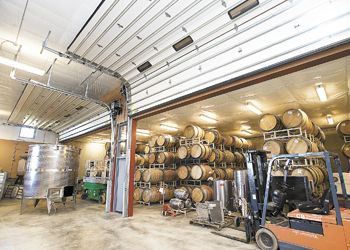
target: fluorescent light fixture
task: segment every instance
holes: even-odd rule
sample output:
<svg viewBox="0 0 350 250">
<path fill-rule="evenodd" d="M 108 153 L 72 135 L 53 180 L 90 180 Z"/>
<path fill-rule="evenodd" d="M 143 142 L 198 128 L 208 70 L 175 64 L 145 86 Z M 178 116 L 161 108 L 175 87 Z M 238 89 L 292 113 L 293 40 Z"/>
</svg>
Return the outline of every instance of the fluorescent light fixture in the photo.
<svg viewBox="0 0 350 250">
<path fill-rule="evenodd" d="M 34 74 L 42 76 L 45 74 L 45 71 L 28 65 L 3 57 L 0 56 L 0 64 L 3 64 L 10 67 L 25 71 Z"/>
<path fill-rule="evenodd" d="M 250 135 L 254 134 L 250 131 L 248 130 L 242 130 L 240 131 L 246 134 Z"/>
<path fill-rule="evenodd" d="M 213 118 L 203 114 L 200 114 L 199 117 L 203 120 L 210 123 L 216 123 L 217 121 L 217 120 Z"/>
<path fill-rule="evenodd" d="M 148 61 L 146 61 L 146 62 L 142 64 L 138 67 L 137 68 L 139 72 L 142 72 L 146 70 L 151 67 L 152 67 L 152 64 Z"/>
<path fill-rule="evenodd" d="M 331 114 L 328 114 L 326 117 L 327 121 L 329 125 L 333 125 L 334 124 L 334 120 Z"/>
<path fill-rule="evenodd" d="M 174 43 L 173 48 L 176 50 L 174 51 L 178 51 L 184 48 L 194 42 L 193 41 L 193 40 L 191 36 L 188 36 L 184 38 L 175 44 Z"/>
<path fill-rule="evenodd" d="M 319 84 L 317 85 L 316 86 L 316 91 L 321 102 L 323 102 L 327 101 L 327 96 L 325 90 L 325 88 L 321 85 L 323 84 Z"/>
<path fill-rule="evenodd" d="M 261 115 L 263 112 L 258 108 L 250 102 L 246 102 L 248 103 L 246 105 L 248 109 L 258 115 Z"/>
<path fill-rule="evenodd" d="M 148 130 L 141 129 L 137 129 L 136 132 L 137 135 L 146 136 L 150 136 L 150 131 Z"/>
<path fill-rule="evenodd" d="M 167 130 L 173 131 L 177 131 L 179 129 L 176 127 L 171 125 L 165 124 L 160 124 L 160 127 Z"/>
<path fill-rule="evenodd" d="M 243 124 L 239 127 L 241 127 L 241 130 L 247 130 L 251 129 L 251 126 L 247 124 Z"/>
</svg>

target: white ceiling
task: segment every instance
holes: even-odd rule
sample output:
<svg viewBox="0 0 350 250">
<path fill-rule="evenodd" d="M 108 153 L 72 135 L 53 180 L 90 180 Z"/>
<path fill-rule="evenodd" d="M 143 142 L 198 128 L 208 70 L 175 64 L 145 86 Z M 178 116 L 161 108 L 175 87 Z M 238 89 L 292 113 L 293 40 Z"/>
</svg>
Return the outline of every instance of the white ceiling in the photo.
<svg viewBox="0 0 350 250">
<path fill-rule="evenodd" d="M 150 130 L 154 133 L 165 133 L 176 134 L 176 133 L 162 129 L 160 126 L 161 123 L 171 124 L 177 126 L 179 130 L 177 134 L 181 134 L 184 127 L 189 124 L 197 124 L 204 127 L 215 127 L 224 132 L 249 137 L 247 134 L 240 132 L 242 124 L 250 126 L 254 134 L 251 136 L 257 136 L 261 133 L 258 126 L 259 116 L 248 110 L 245 104 L 247 101 L 251 101 L 261 110 L 265 113 L 281 114 L 286 110 L 292 108 L 302 108 L 316 124 L 323 128 L 335 127 L 327 124 L 326 115 L 332 114 L 336 124 L 345 119 L 350 119 L 350 57 L 345 57 L 340 59 L 277 78 L 202 101 L 153 116 L 138 121 L 138 128 Z M 321 81 L 323 83 L 329 100 L 321 103 L 315 89 L 315 84 Z M 209 124 L 200 119 L 198 116 L 206 111 L 216 114 L 217 124 Z"/>
<path fill-rule="evenodd" d="M 20 45 L 22 46 L 18 57 L 18 61 L 47 71 L 58 56 L 44 50 L 41 55 L 42 44 L 50 30 L 51 32 L 47 46 L 64 52 L 92 13 L 101 1 L 99 0 L 88 0 L 90 1 L 78 0 L 73 1 L 67 0 L 54 1 L 32 0 L 28 0 L 28 4 L 24 15 L 23 15 L 25 7 L 27 1 L 21 0 L 2 0 L 0 3 L 0 56 L 13 59 Z M 54 65 L 50 81 L 50 86 L 83 95 L 85 94 L 86 86 L 89 82 L 88 97 L 99 99 L 111 91 L 117 89 L 120 85 L 120 81 L 113 77 L 98 73 L 93 74 L 94 70 L 83 65 L 59 57 Z M 25 85 L 9 78 L 11 68 L 0 64 L 0 121 L 7 122 L 11 113 L 20 97 Z M 49 77 L 48 73 L 42 77 L 18 70 L 15 77 L 28 80 L 31 79 L 46 84 Z M 23 16 L 23 23 L 20 29 L 20 24 Z M 17 41 L 17 46 L 12 43 Z"/>
</svg>

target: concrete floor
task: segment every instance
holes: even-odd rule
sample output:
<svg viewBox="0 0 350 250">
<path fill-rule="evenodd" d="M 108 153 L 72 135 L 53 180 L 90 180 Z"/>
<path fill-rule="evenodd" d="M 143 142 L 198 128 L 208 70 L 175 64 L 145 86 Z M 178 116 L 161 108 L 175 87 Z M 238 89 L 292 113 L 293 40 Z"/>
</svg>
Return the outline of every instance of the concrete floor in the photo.
<svg viewBox="0 0 350 250">
<path fill-rule="evenodd" d="M 257 249 L 254 244 L 246 244 L 211 234 L 209 229 L 189 224 L 189 219 L 195 215 L 194 211 L 186 216 L 165 217 L 160 214 L 160 206 L 145 207 L 135 206 L 134 217 L 130 218 L 123 218 L 118 214 L 106 214 L 103 206 L 90 201 L 78 200 L 77 208 L 58 208 L 57 213 L 51 216 L 47 215 L 45 201 L 38 207 L 34 209 L 28 204 L 23 215 L 19 215 L 20 202 L 16 200 L 2 199 L 0 203 L 0 250 L 7 250 L 41 250 L 92 249 L 96 250 L 113 249 L 144 249 L 156 250 L 160 249 L 175 250 L 194 250 L 199 249 L 203 250 L 218 249 L 222 250 L 229 249 Z"/>
</svg>

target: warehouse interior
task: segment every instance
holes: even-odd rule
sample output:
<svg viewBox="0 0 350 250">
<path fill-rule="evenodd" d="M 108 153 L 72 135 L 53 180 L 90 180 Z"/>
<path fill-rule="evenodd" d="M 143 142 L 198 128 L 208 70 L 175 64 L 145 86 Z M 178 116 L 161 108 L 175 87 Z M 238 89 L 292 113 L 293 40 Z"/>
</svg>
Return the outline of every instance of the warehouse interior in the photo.
<svg viewBox="0 0 350 250">
<path fill-rule="evenodd" d="M 350 122 L 350 7 L 348 0 L 294 0 L 149 0 L 106 0 L 76 1 L 0 0 L 0 248 L 5 249 L 206 249 L 259 249 L 266 250 L 315 249 L 347 249 L 350 244 Z"/>
</svg>

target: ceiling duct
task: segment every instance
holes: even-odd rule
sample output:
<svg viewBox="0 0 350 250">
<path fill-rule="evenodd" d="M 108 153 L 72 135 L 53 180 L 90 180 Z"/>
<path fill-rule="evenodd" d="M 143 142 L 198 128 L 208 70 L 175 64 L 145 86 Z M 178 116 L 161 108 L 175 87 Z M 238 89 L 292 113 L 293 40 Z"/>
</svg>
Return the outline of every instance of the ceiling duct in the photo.
<svg viewBox="0 0 350 250">
<path fill-rule="evenodd" d="M 188 36 L 184 38 L 175 44 L 174 43 L 173 48 L 176 50 L 174 51 L 178 51 L 186 47 L 192 43 L 193 43 L 193 40 L 191 36 Z"/>
<path fill-rule="evenodd" d="M 229 15 L 231 19 L 235 19 L 237 17 L 242 14 L 259 5 L 259 1 L 257 0 L 247 0 L 243 2 L 229 11 L 228 12 Z"/>
</svg>

